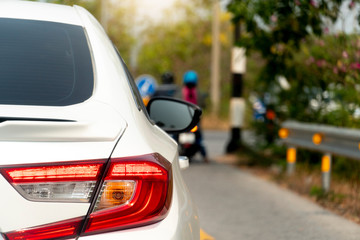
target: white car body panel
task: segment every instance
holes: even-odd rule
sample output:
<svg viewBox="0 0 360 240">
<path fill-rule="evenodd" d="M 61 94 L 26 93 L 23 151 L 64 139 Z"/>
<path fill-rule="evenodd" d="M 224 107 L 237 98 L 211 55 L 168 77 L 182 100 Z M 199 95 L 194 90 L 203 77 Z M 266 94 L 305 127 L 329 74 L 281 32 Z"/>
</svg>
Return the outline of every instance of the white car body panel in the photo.
<svg viewBox="0 0 360 240">
<path fill-rule="evenodd" d="M 124 70 L 111 42 L 105 34 L 99 23 L 85 10 L 80 7 L 72 7 L 38 3 L 5 1 L 0 3 L 0 18 L 13 18 L 49 21 L 78 25 L 84 27 L 89 40 L 93 61 L 95 84 L 93 95 L 84 103 L 61 107 L 26 106 L 0 105 L 1 116 L 23 118 L 68 120 L 74 122 L 21 121 L 0 122 L 0 165 L 7 165 L 51 162 L 62 162 L 78 160 L 92 160 L 135 156 L 152 153 L 159 153 L 172 163 L 173 181 L 173 194 L 171 207 L 166 218 L 160 222 L 146 226 L 124 230 L 87 236 L 83 236 L 79 238 L 92 240 L 99 239 L 199 239 L 199 222 L 195 206 L 191 200 L 187 189 L 182 179 L 178 159 L 177 146 L 176 142 L 158 127 L 151 123 L 143 112 L 139 110 L 135 102 Z M 0 232 L 7 232 L 82 216 L 86 216 L 90 203 L 65 203 L 33 202 L 25 199 L 0 175 L 0 188 L 2 192 L 0 200 Z"/>
<path fill-rule="evenodd" d="M 60 120 L 69 120 L 67 121 L 15 121 L 7 121 L 0 123 L 0 141 L 30 141 L 35 142 L 39 141 L 54 142 L 79 142 L 84 141 L 88 142 L 95 141 L 100 141 L 111 142 L 112 147 L 114 140 L 115 142 L 125 129 L 127 125 L 125 121 L 119 113 L 114 112 L 114 110 L 107 105 L 96 102 L 86 102 L 86 103 L 65 107 L 47 107 L 45 112 L 44 107 L 24 106 L 18 106 L 0 105 L 0 109 L 2 116 L 10 116 L 14 118 L 24 118 Z M 97 109 L 95 113 L 93 109 Z"/>
</svg>

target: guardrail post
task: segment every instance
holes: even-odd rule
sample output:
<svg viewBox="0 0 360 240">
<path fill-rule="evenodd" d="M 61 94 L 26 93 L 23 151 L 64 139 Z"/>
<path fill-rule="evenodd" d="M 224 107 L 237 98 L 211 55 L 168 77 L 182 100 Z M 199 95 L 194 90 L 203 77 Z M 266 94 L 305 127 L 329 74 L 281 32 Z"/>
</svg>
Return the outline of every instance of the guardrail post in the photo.
<svg viewBox="0 0 360 240">
<path fill-rule="evenodd" d="M 327 192 L 330 190 L 331 172 L 331 163 L 332 159 L 331 154 L 328 153 L 324 155 L 323 154 L 321 166 L 322 174 L 322 187 L 325 192 Z"/>
<path fill-rule="evenodd" d="M 289 147 L 287 150 L 287 175 L 291 175 L 293 174 L 295 170 L 296 158 L 296 148 L 292 147 Z"/>
</svg>

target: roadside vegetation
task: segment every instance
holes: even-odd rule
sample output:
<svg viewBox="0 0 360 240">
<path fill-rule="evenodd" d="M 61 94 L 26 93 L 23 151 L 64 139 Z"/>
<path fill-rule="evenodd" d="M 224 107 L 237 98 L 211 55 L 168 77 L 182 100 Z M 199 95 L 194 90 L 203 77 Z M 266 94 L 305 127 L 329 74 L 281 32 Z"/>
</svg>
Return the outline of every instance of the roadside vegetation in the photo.
<svg viewBox="0 0 360 240">
<path fill-rule="evenodd" d="M 337 157 L 333 158 L 331 187 L 329 192 L 324 192 L 322 188 L 321 177 L 321 171 L 320 154 L 303 150 L 298 150 L 298 159 L 295 172 L 291 175 L 286 175 L 286 158 L 285 154 L 286 150 L 284 146 L 272 146 L 261 150 L 261 151 L 248 147 L 244 147 L 238 154 L 238 159 L 237 166 L 242 169 L 250 172 L 260 177 L 278 184 L 282 187 L 289 189 L 311 200 L 333 212 L 357 223 L 360 224 L 360 183 L 359 179 L 360 165 L 358 161 Z"/>
<path fill-rule="evenodd" d="M 339 157 L 333 157 L 331 191 L 326 193 L 321 189 L 320 154 L 304 150 L 298 150 L 297 156 L 296 171 L 291 177 L 286 174 L 286 148 L 278 145 L 278 130 L 282 122 L 289 119 L 304 122 L 324 124 L 349 128 L 360 128 L 360 48 L 359 27 L 355 25 L 359 20 L 359 1 L 330 0 L 326 1 L 280 0 L 233 0 L 228 8 L 233 14 L 233 21 L 238 22 L 241 28 L 241 37 L 236 44 L 247 48 L 249 59 L 248 72 L 245 76 L 245 81 L 248 103 L 247 118 L 248 127 L 257 133 L 257 145 L 249 147 L 245 146 L 239 151 L 240 164 L 253 171 L 310 198 L 340 214 L 359 222 L 360 210 L 360 197 L 359 193 L 360 179 L 360 162 Z M 352 15 L 352 25 L 346 22 Z M 343 24 L 335 23 L 340 20 Z"/>
</svg>

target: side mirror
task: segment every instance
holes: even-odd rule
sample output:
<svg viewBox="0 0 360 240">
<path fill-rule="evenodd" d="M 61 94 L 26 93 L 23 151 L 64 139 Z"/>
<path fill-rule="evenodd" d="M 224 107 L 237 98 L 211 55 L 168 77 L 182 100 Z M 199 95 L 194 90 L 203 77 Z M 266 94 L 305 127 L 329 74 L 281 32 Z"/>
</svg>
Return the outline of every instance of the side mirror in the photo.
<svg viewBox="0 0 360 240">
<path fill-rule="evenodd" d="M 151 99 L 148 104 L 147 108 L 150 118 L 161 128 L 168 133 L 179 133 L 188 131 L 195 127 L 199 121 L 202 113 L 201 109 L 197 106 L 191 103 L 176 99 L 172 98 L 164 97 L 157 97 Z"/>
</svg>

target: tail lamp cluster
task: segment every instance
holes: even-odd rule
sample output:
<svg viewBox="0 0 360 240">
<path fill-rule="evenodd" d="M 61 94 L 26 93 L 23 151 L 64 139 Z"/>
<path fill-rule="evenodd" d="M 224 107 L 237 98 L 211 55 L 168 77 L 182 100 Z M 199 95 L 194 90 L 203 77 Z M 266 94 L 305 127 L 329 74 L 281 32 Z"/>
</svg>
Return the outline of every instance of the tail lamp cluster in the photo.
<svg viewBox="0 0 360 240">
<path fill-rule="evenodd" d="M 53 239 L 65 239 L 123 229 L 147 225 L 160 221 L 164 219 L 170 206 L 172 191 L 171 164 L 158 153 L 134 157 L 113 159 L 109 161 L 104 160 L 82 161 L 52 164 L 32 165 L 17 167 L 8 166 L 0 169 L 1 173 L 24 198 L 33 201 L 56 202 L 81 202 L 92 203 L 86 216 L 68 220 L 6 233 L 3 234 L 10 240 L 26 239 L 30 240 Z"/>
</svg>

